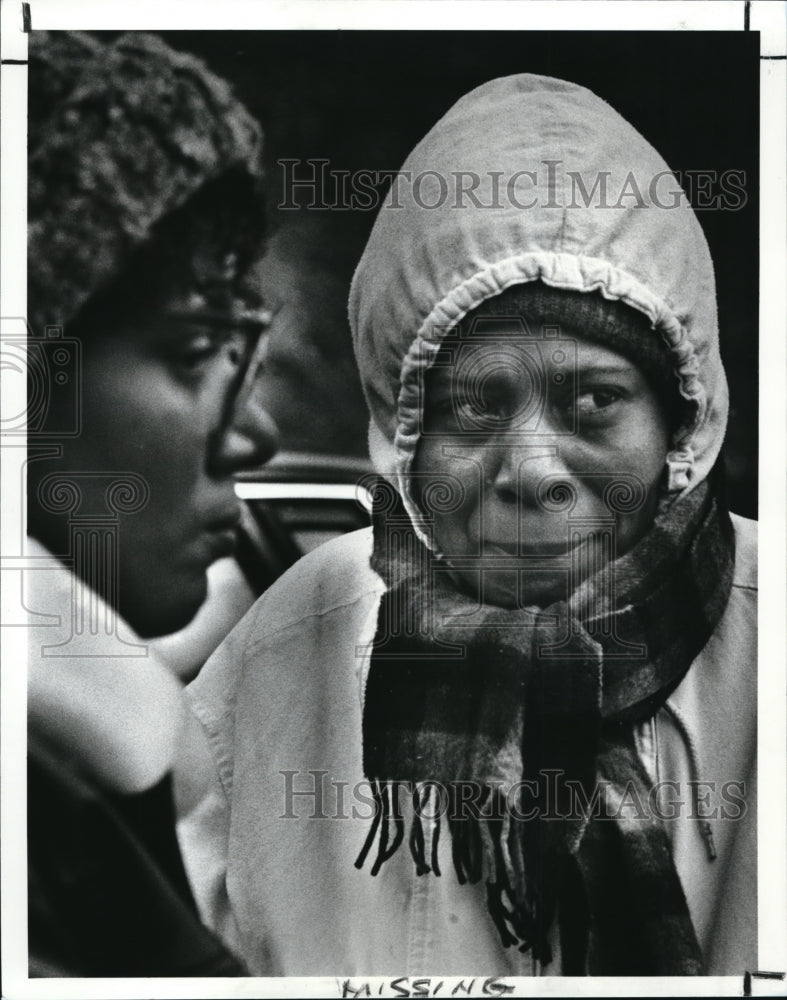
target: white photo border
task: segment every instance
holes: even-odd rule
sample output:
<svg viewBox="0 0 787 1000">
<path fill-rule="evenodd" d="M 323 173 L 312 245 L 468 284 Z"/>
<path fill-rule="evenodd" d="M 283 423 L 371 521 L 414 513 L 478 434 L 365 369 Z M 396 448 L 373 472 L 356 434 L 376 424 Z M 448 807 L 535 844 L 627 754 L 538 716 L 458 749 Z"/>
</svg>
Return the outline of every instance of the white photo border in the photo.
<svg viewBox="0 0 787 1000">
<path fill-rule="evenodd" d="M 784 717 L 787 686 L 787 351 L 785 274 L 787 268 L 785 136 L 787 80 L 784 3 L 699 0 L 418 0 L 222 0 L 221 4 L 206 0 L 114 0 L 30 0 L 32 29 L 133 30 L 220 29 L 400 29 L 405 21 L 427 30 L 486 30 L 505 25 L 512 30 L 720 30 L 761 31 L 761 71 L 759 487 L 760 552 L 759 683 L 758 697 L 760 786 L 769 793 L 761 797 L 758 828 L 759 968 L 773 973 L 787 971 L 787 728 Z M 27 979 L 26 915 L 25 683 L 20 665 L 26 658 L 24 628 L 2 628 L 2 696 L 0 700 L 2 840 L 2 996 L 18 1000 L 70 997 L 176 997 L 341 996 L 342 981 L 334 978 L 166 979 Z M 0 210 L 0 318 L 26 315 L 26 130 L 27 46 L 21 3 L 7 0 L 2 6 L 2 162 Z M 700 979 L 575 979 L 552 977 L 523 980 L 506 977 L 519 995 L 588 996 L 741 995 L 740 977 L 708 977 Z M 3 556 L 9 523 L 21 523 L 23 497 L 2 462 Z M 24 391 L 3 372 L 3 413 L 23 411 Z M 752 995 L 785 995 L 785 981 L 756 978 L 749 981 Z M 396 994 L 378 991 L 389 979 L 369 977 L 372 996 Z M 481 979 L 472 995 L 482 995 Z"/>
</svg>

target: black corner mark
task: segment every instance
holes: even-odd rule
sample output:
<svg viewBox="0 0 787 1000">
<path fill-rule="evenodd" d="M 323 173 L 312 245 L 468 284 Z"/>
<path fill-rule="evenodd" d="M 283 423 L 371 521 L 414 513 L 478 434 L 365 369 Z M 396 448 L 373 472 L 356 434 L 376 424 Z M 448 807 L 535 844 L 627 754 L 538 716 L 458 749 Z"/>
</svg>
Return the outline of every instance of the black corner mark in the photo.
<svg viewBox="0 0 787 1000">
<path fill-rule="evenodd" d="M 751 0 L 746 0 L 744 7 L 744 30 L 749 32 L 750 28 Z"/>
<path fill-rule="evenodd" d="M 31 21 L 31 15 L 30 4 L 27 2 L 22 2 L 22 12 L 23 32 L 28 33 L 32 30 Z"/>
<path fill-rule="evenodd" d="M 785 980 L 786 972 L 757 971 L 751 972 L 747 971 L 744 973 L 743 986 L 743 994 L 746 998 L 752 996 L 752 979 Z"/>
</svg>

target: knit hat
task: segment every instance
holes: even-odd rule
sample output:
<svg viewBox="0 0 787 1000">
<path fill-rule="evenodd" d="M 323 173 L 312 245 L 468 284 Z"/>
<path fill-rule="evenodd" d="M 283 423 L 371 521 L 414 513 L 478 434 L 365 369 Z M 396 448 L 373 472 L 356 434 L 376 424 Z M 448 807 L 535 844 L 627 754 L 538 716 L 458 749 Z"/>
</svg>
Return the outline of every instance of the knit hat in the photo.
<svg viewBox="0 0 787 1000">
<path fill-rule="evenodd" d="M 233 282 L 262 233 L 258 188 L 262 175 L 260 127 L 223 81 L 192 56 L 175 52 L 156 36 L 139 33 L 126 34 L 107 45 L 85 34 L 35 32 L 30 43 L 29 219 L 28 316 L 37 335 L 47 323 L 62 324 L 73 318 L 91 298 L 107 288 L 128 265 L 138 250 L 155 238 L 161 223 L 205 189 L 221 182 L 235 192 L 230 208 L 240 222 L 233 246 L 222 240 L 222 269 L 226 282 Z M 235 229 L 225 218 L 224 234 Z"/>
<path fill-rule="evenodd" d="M 556 328 L 564 338 L 578 337 L 609 348 L 627 358 L 641 370 L 657 393 L 663 404 L 673 404 L 678 394 L 678 380 L 674 370 L 674 362 L 667 344 L 654 334 L 652 325 L 646 316 L 617 300 L 607 300 L 599 293 L 584 293 L 567 289 L 554 289 L 538 281 L 512 286 L 474 309 L 462 320 L 461 327 L 466 332 L 474 322 L 487 317 L 516 317 L 524 321 L 531 336 L 539 337 L 544 328 Z"/>
</svg>

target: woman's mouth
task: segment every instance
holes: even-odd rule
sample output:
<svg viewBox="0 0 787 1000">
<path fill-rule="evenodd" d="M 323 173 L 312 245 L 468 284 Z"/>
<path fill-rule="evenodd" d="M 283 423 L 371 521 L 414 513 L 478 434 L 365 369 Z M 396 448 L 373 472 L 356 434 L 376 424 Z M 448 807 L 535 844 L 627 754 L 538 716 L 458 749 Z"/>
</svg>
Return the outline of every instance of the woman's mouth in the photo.
<svg viewBox="0 0 787 1000">
<path fill-rule="evenodd" d="M 226 528 L 222 529 L 209 529 L 204 531 L 199 535 L 190 551 L 189 559 L 193 562 L 195 568 L 205 569 L 219 559 L 233 555 L 237 545 L 237 534 L 235 529 Z"/>
<path fill-rule="evenodd" d="M 226 529 L 206 535 L 206 547 L 211 557 L 211 562 L 224 557 L 232 555 L 235 551 L 237 543 L 237 535 L 235 530 L 231 529 Z"/>
<path fill-rule="evenodd" d="M 484 539 L 482 550 L 482 556 L 503 556 L 515 558 L 552 558 L 568 556 L 572 550 L 582 543 L 585 539 L 577 539 L 571 544 L 566 540 L 550 542 L 521 542 L 499 541 Z"/>
</svg>

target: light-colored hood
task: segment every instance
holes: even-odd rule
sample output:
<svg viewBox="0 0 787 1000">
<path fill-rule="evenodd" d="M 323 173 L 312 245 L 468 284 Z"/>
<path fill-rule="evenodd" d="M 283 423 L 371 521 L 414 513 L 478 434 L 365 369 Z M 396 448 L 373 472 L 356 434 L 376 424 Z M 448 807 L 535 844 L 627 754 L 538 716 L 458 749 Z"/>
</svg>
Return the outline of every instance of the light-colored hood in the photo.
<svg viewBox="0 0 787 1000">
<path fill-rule="evenodd" d="M 673 353 L 682 395 L 694 403 L 694 420 L 678 432 L 668 456 L 668 490 L 676 495 L 690 490 L 708 474 L 723 442 L 728 406 L 727 385 L 719 354 L 714 275 L 708 247 L 697 219 L 664 161 L 643 137 L 605 102 L 583 87 L 553 78 L 524 74 L 490 81 L 461 98 L 414 149 L 379 215 L 352 282 L 349 311 L 356 355 L 372 419 L 369 449 L 382 474 L 396 472 L 403 497 L 412 517 L 414 509 L 407 487 L 407 474 L 420 436 L 419 381 L 436 356 L 442 337 L 470 311 L 512 285 L 539 280 L 550 286 L 585 292 L 599 291 L 607 299 L 620 300 L 645 314 Z"/>
</svg>

